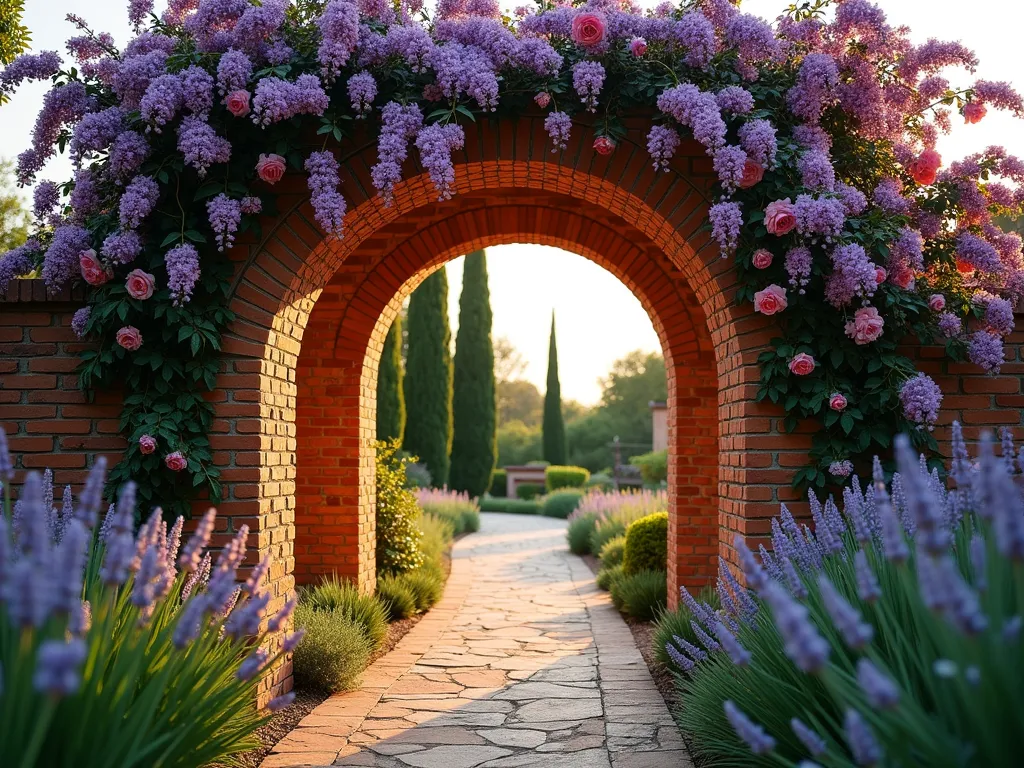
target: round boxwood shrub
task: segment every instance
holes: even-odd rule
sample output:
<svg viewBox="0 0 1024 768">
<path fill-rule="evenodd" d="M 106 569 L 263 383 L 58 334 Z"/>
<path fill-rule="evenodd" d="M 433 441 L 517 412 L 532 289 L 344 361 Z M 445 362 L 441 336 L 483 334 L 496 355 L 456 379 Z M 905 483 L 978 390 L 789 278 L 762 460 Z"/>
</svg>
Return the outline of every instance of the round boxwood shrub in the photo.
<svg viewBox="0 0 1024 768">
<path fill-rule="evenodd" d="M 377 596 L 384 606 L 390 622 L 397 621 L 411 617 L 416 613 L 416 599 L 414 594 L 407 584 L 395 576 L 388 575 L 378 579 L 377 586 Z"/>
<path fill-rule="evenodd" d="M 547 494 L 542 503 L 542 512 L 544 516 L 561 519 L 566 519 L 578 506 L 583 496 L 583 492 L 575 490 L 564 490 Z"/>
<path fill-rule="evenodd" d="M 371 652 L 370 643 L 360 625 L 339 611 L 322 611 L 300 604 L 295 610 L 295 625 L 306 632 L 294 653 L 293 661 L 296 683 L 300 686 L 330 693 L 350 690 L 357 686 L 360 674 L 367 666 Z"/>
<path fill-rule="evenodd" d="M 554 491 L 563 488 L 581 488 L 585 486 L 590 477 L 590 472 L 586 468 L 575 466 L 568 466 L 552 465 L 545 468 L 545 485 L 548 492 Z"/>
<path fill-rule="evenodd" d="M 613 583 L 624 576 L 623 575 L 621 564 L 615 566 L 605 567 L 600 569 L 596 578 L 596 583 L 599 588 L 606 591 L 610 590 Z"/>
<path fill-rule="evenodd" d="M 507 473 L 505 469 L 495 469 L 491 481 L 489 492 L 490 495 L 496 497 L 506 497 L 507 493 Z"/>
<path fill-rule="evenodd" d="M 545 490 L 545 485 L 538 483 L 521 483 L 516 486 L 516 497 L 522 500 L 532 500 L 543 494 Z"/>
<path fill-rule="evenodd" d="M 577 555 L 585 555 L 591 552 L 590 544 L 597 518 L 594 513 L 587 513 L 577 516 L 569 522 L 566 534 L 570 551 Z"/>
<path fill-rule="evenodd" d="M 632 617 L 644 621 L 654 621 L 664 609 L 667 602 L 667 574 L 663 571 L 643 570 L 632 574 L 623 573 L 620 577 L 612 579 L 609 587 L 613 603 L 617 608 Z"/>
<path fill-rule="evenodd" d="M 628 575 L 636 574 L 642 571 L 666 571 L 667 565 L 668 512 L 658 512 L 641 518 L 631 523 L 627 529 L 623 558 L 624 572 Z"/>
<path fill-rule="evenodd" d="M 339 613 L 360 626 L 370 643 L 371 651 L 375 651 L 383 644 L 388 632 L 388 613 L 382 602 L 373 595 L 361 594 L 351 582 L 340 580 L 335 576 L 302 593 L 301 602 L 313 610 Z"/>
<path fill-rule="evenodd" d="M 610 567 L 622 564 L 625 544 L 625 536 L 617 536 L 607 541 L 601 549 L 599 555 L 601 561 L 602 567 Z"/>
</svg>

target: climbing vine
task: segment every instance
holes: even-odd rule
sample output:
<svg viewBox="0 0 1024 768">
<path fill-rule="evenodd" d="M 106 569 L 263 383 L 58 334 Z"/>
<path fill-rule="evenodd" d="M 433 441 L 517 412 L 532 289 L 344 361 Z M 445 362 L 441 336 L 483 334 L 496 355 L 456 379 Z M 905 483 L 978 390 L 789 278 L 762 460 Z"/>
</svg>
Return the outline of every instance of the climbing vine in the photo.
<svg viewBox="0 0 1024 768">
<path fill-rule="evenodd" d="M 413 149 L 443 200 L 454 193 L 453 152 L 463 147 L 465 125 L 540 109 L 552 152 L 564 149 L 572 132 L 584 132 L 598 154 L 612 154 L 623 141 L 644 140 L 655 168 L 667 170 L 682 139 L 693 138 L 704 147 L 718 176 L 707 227 L 740 279 L 739 302 L 777 321 L 778 335 L 760 357 L 761 383 L 757 397 L 783 406 L 787 430 L 813 424 L 812 462 L 795 478 L 798 484 L 841 482 L 866 455 L 886 449 L 890 434 L 909 430 L 920 448 L 929 448 L 942 394 L 903 351 L 908 338 L 944 342 L 948 355 L 996 371 L 1002 360 L 1002 339 L 1012 328 L 1012 303 L 1024 294 L 1020 238 L 999 228 L 994 217 L 1020 214 L 1024 164 L 999 147 L 945 166 L 934 145 L 956 114 L 974 124 L 992 107 L 1024 115 L 1021 97 L 1006 84 L 981 81 L 956 91 L 940 73 L 949 66 L 975 68 L 975 55 L 957 44 L 932 41 L 916 47 L 866 0 L 800 2 L 771 26 L 725 0 L 689 0 L 643 13 L 612 0 L 524 9 L 503 17 L 495 0 L 441 0 L 433 17 L 407 0 L 173 0 L 159 17 L 148 0 L 130 0 L 129 17 L 138 34 L 123 50 L 75 16 L 70 67 L 53 51 L 22 55 L 0 73 L 0 95 L 31 79 L 51 80 L 29 149 L 19 157 L 19 181 L 30 185 L 56 151 L 69 153 L 77 170 L 70 181 L 35 183 L 35 237 L 0 259 L 0 291 L 11 278 L 38 270 L 53 290 L 80 279 L 91 285 L 89 304 L 75 316 L 74 330 L 96 346 L 83 354 L 81 382 L 89 390 L 119 386 L 125 394 L 121 427 L 129 446 L 111 481 L 138 480 L 143 506 L 174 499 L 179 512 L 202 494 L 216 501 L 221 490 L 209 439 L 222 336 L 234 318 L 228 308 L 234 238 L 275 213 L 275 185 L 286 172 L 306 175 L 316 220 L 328 237 L 343 237 L 345 207 L 337 158 L 359 123 L 379 136 L 371 183 L 388 202 Z M 630 136 L 623 115 L 650 114 L 647 137 Z"/>
</svg>

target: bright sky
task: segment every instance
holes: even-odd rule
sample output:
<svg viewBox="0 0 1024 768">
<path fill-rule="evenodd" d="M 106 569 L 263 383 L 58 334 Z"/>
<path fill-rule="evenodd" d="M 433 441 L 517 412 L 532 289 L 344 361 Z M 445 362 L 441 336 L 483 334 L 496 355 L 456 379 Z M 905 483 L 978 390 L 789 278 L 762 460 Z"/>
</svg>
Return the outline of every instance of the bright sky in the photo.
<svg viewBox="0 0 1024 768">
<path fill-rule="evenodd" d="M 592 405 L 599 397 L 598 378 L 607 372 L 612 362 L 634 349 L 656 350 L 660 347 L 650 321 L 637 300 L 613 275 L 581 257 L 544 246 L 510 245 L 488 249 L 495 336 L 507 336 L 529 363 L 525 376 L 543 390 L 546 371 L 547 337 L 552 308 L 557 316 L 562 396 Z M 933 37 L 961 40 L 980 55 L 979 78 L 1007 80 L 1024 89 L 1024 66 L 1020 53 L 1020 30 L 1024 15 L 1017 0 L 972 0 L 968 8 L 961 0 L 878 0 L 892 22 L 910 26 L 915 42 Z M 33 33 L 33 49 L 64 51 L 64 41 L 74 30 L 64 19 L 67 13 L 79 14 L 123 43 L 130 36 L 126 16 L 127 0 L 27 0 L 24 22 Z M 1021 155 L 1022 122 L 992 111 L 978 126 L 957 126 L 952 136 L 941 138 L 939 148 L 947 162 L 993 144 L 1004 144 Z M 12 158 L 29 145 L 31 130 L 46 84 L 27 84 L 0 111 L 0 155 Z M 742 10 L 773 20 L 791 0 L 744 0 Z M 458 297 L 461 290 L 462 259 L 448 264 L 453 334 L 457 327 Z M 39 177 L 62 180 L 71 174 L 65 156 L 53 160 Z M 639 0 L 644 7 L 657 5 L 658 0 Z M 524 0 L 502 3 L 510 8 L 522 4 Z M 954 84 L 972 82 L 966 74 Z M 158 9 L 166 4 L 157 0 Z"/>
</svg>

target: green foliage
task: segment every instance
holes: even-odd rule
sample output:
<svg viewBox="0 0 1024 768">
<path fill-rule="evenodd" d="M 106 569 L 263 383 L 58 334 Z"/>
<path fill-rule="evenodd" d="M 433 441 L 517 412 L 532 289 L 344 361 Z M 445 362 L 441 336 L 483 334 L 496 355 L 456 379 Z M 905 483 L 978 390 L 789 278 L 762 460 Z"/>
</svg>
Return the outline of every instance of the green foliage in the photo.
<svg viewBox="0 0 1024 768">
<path fill-rule="evenodd" d="M 427 610 L 440 600 L 444 590 L 444 576 L 434 568 L 424 567 L 401 574 L 397 578 L 410 591 L 413 596 L 416 612 L 422 612 Z"/>
<path fill-rule="evenodd" d="M 22 198 L 13 184 L 14 174 L 14 163 L 9 160 L 0 160 L 0 256 L 24 243 L 27 238 L 31 218 Z M 3 3 L 11 0 L 0 0 L 0 57 L 2 57 L 4 45 L 3 34 L 4 14 Z"/>
<path fill-rule="evenodd" d="M 486 512 L 497 512 L 513 514 L 541 514 L 541 504 L 534 500 L 490 498 L 486 498 L 480 500 L 480 510 Z"/>
<path fill-rule="evenodd" d="M 483 495 L 489 488 L 497 457 L 496 429 L 497 413 L 493 348 L 491 338 L 492 315 L 490 303 L 485 251 L 476 251 L 466 256 L 454 364 L 453 434 L 449 486 L 456 491 L 464 491 L 475 498 Z"/>
<path fill-rule="evenodd" d="M 667 555 L 668 512 L 659 512 L 641 518 L 631 523 L 626 531 L 623 558 L 623 567 L 626 575 L 633 575 L 643 571 L 666 571 Z"/>
<path fill-rule="evenodd" d="M 417 462 L 411 462 L 406 465 L 406 487 L 411 488 L 430 488 L 432 485 L 432 479 L 430 473 L 425 464 Z"/>
<path fill-rule="evenodd" d="M 507 472 L 503 469 L 496 469 L 493 474 L 489 491 L 490 496 L 495 497 L 505 497 L 507 494 Z"/>
<path fill-rule="evenodd" d="M 377 439 L 383 441 L 402 440 L 406 422 L 406 414 L 401 353 L 402 321 L 400 313 L 395 318 L 386 336 L 378 370 L 377 387 Z"/>
<path fill-rule="evenodd" d="M 24 9 L 24 0 L 0 0 L 0 65 L 10 64 L 18 55 L 29 48 L 31 37 L 29 30 L 21 23 Z M 0 96 L 0 105 L 7 101 L 7 96 Z M 0 245 L 0 253 L 7 249 Z"/>
<path fill-rule="evenodd" d="M 376 566 L 378 574 L 399 573 L 418 567 L 424 560 L 419 546 L 422 534 L 417 524 L 420 512 L 415 495 L 406 488 L 405 468 L 408 460 L 398 456 L 399 442 L 376 442 Z"/>
<path fill-rule="evenodd" d="M 662 450 L 631 457 L 629 461 L 640 469 L 644 482 L 650 485 L 658 486 L 667 481 L 668 474 L 667 455 L 667 450 Z"/>
<path fill-rule="evenodd" d="M 613 584 L 618 580 L 624 577 L 621 564 L 612 566 L 602 567 L 598 572 L 596 579 L 596 583 L 599 588 L 606 591 L 611 590 Z"/>
<path fill-rule="evenodd" d="M 377 579 L 377 586 L 376 595 L 383 605 L 391 622 L 397 621 L 411 617 L 416 614 L 416 599 L 408 585 L 398 577 L 393 575 L 386 575 Z"/>
<path fill-rule="evenodd" d="M 621 565 L 623 560 L 625 545 L 625 536 L 618 536 L 605 542 L 598 555 L 600 559 L 602 566 L 609 567 Z"/>
<path fill-rule="evenodd" d="M 596 488 L 606 491 L 611 491 L 614 487 L 614 481 L 610 473 L 604 472 L 598 472 L 591 475 L 586 485 L 587 489 Z"/>
<path fill-rule="evenodd" d="M 499 424 L 504 426 L 517 422 L 532 430 L 536 429 L 538 434 L 542 422 L 543 406 L 543 396 L 533 383 L 523 379 L 499 380 L 496 387 L 497 395 Z"/>
<path fill-rule="evenodd" d="M 424 513 L 420 519 L 419 526 L 423 535 L 421 543 L 421 547 L 424 557 L 424 566 L 431 562 L 440 565 L 446 556 L 454 535 L 453 525 L 449 520 L 430 514 Z"/>
<path fill-rule="evenodd" d="M 479 508 L 476 502 L 466 498 L 464 494 L 456 494 L 452 492 L 432 491 L 434 492 L 421 491 L 419 497 L 418 502 L 425 515 L 444 520 L 450 525 L 453 535 L 458 535 L 479 530 L 480 523 L 479 514 Z"/>
<path fill-rule="evenodd" d="M 559 381 L 554 312 L 552 318 L 549 343 L 548 364 L 542 428 L 544 459 L 552 464 L 562 465 L 566 463 L 566 440 Z"/>
<path fill-rule="evenodd" d="M 383 644 L 388 634 L 388 623 L 387 612 L 382 602 L 372 595 L 361 594 L 356 586 L 349 581 L 339 580 L 335 575 L 302 592 L 300 602 L 312 610 L 338 613 L 362 628 L 369 644 L 370 652 L 376 652 Z"/>
<path fill-rule="evenodd" d="M 538 483 L 519 483 L 516 487 L 516 493 L 518 499 L 525 500 L 532 500 L 544 494 L 545 490 L 545 485 Z"/>
<path fill-rule="evenodd" d="M 664 609 L 667 601 L 667 579 L 665 571 L 643 570 L 628 575 L 624 570 L 622 576 L 611 581 L 609 588 L 613 602 L 617 608 L 633 618 L 645 621 L 654 621 Z"/>
<path fill-rule="evenodd" d="M 360 674 L 367 666 L 371 652 L 371 643 L 360 624 L 340 611 L 326 611 L 318 610 L 300 603 L 295 612 L 295 627 L 305 630 L 305 636 L 293 654 L 293 665 L 296 682 L 299 686 L 328 693 L 350 690 L 357 687 Z"/>
<path fill-rule="evenodd" d="M 542 514 L 549 517 L 565 519 L 576 510 L 583 496 L 582 491 L 572 490 L 563 490 L 546 495 L 542 502 Z"/>
<path fill-rule="evenodd" d="M 545 485 L 548 492 L 564 488 L 581 488 L 585 486 L 590 476 L 590 471 L 582 467 L 571 466 L 549 465 L 545 471 Z"/>
<path fill-rule="evenodd" d="M 574 554 L 579 555 L 589 554 L 592 550 L 590 544 L 597 518 L 593 512 L 575 515 L 568 523 L 566 535 L 570 551 Z"/>
<path fill-rule="evenodd" d="M 453 370 L 450 349 L 450 331 L 448 321 L 448 286 L 446 273 L 443 267 L 427 277 L 411 295 L 408 312 L 408 353 L 404 382 L 407 417 L 403 446 L 427 465 L 435 488 L 447 485 L 449 473 L 453 423 L 452 407 L 453 389 Z"/>
<path fill-rule="evenodd" d="M 498 462 L 504 466 L 519 466 L 527 464 L 542 454 L 542 435 L 540 426 L 528 426 L 519 420 L 508 422 L 502 422 L 497 432 Z"/>
<path fill-rule="evenodd" d="M 695 615 L 681 602 L 675 609 L 664 611 L 658 619 L 652 640 L 653 649 L 657 660 L 678 672 L 684 671 L 676 666 L 666 651 L 667 644 L 672 641 L 674 637 L 678 637 L 700 648 L 700 642 L 696 636 L 692 624 Z M 697 598 L 701 603 L 705 603 L 715 610 L 719 610 L 720 602 L 717 592 L 712 587 L 705 587 L 699 594 Z"/>
</svg>

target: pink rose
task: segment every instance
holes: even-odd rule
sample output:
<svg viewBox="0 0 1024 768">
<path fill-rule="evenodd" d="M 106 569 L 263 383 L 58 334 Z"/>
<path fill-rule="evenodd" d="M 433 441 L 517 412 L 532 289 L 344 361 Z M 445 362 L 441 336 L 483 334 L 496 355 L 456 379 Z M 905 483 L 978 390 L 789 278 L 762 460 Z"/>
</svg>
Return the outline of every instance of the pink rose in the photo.
<svg viewBox="0 0 1024 768">
<path fill-rule="evenodd" d="M 946 302 L 945 297 L 941 294 L 933 294 L 929 299 L 928 305 L 931 310 L 936 312 L 940 312 L 944 310 L 946 306 Z"/>
<path fill-rule="evenodd" d="M 831 395 L 829 402 L 830 408 L 835 411 L 842 411 L 848 406 L 848 399 L 841 393 L 836 392 Z"/>
<path fill-rule="evenodd" d="M 98 286 L 105 284 L 112 277 L 112 273 L 104 266 L 98 258 L 95 250 L 90 249 L 81 252 L 79 255 L 79 260 L 82 277 L 89 285 Z"/>
<path fill-rule="evenodd" d="M 187 466 L 187 461 L 180 451 L 176 451 L 165 456 L 164 462 L 168 469 L 177 472 L 184 470 Z"/>
<path fill-rule="evenodd" d="M 796 225 L 795 209 L 789 198 L 769 203 L 765 210 L 765 224 L 769 233 L 782 236 L 794 229 Z"/>
<path fill-rule="evenodd" d="M 883 334 L 884 322 L 876 307 L 862 307 L 855 312 L 853 320 L 847 323 L 845 327 L 846 335 L 852 339 L 859 345 L 865 345 L 878 339 Z"/>
<path fill-rule="evenodd" d="M 132 298 L 139 300 L 144 300 L 149 299 L 153 295 L 155 283 L 155 276 L 140 269 L 136 269 L 128 274 L 126 284 L 127 291 Z"/>
<path fill-rule="evenodd" d="M 895 272 L 890 276 L 890 282 L 905 290 L 912 290 L 915 282 L 914 272 L 905 266 L 903 266 L 893 271 Z"/>
<path fill-rule="evenodd" d="M 802 376 L 807 375 L 813 372 L 816 364 L 813 357 L 805 353 L 799 353 L 790 360 L 788 368 L 793 374 Z"/>
<path fill-rule="evenodd" d="M 260 179 L 272 185 L 277 183 L 283 177 L 286 167 L 285 159 L 281 156 L 276 154 L 260 154 L 259 159 L 256 165 L 256 170 Z"/>
<path fill-rule="evenodd" d="M 549 104 L 551 100 L 550 94 L 546 92 L 539 92 L 534 98 L 535 103 L 541 108 L 546 108 Z"/>
<path fill-rule="evenodd" d="M 645 39 L 641 37 L 635 37 L 630 43 L 630 50 L 633 56 L 638 57 L 642 57 L 647 52 L 647 43 Z"/>
<path fill-rule="evenodd" d="M 754 297 L 754 305 L 756 311 L 767 316 L 773 315 L 786 309 L 788 305 L 785 289 L 775 284 L 771 284 L 764 289 L 756 293 Z"/>
<path fill-rule="evenodd" d="M 227 94 L 225 101 L 226 107 L 231 114 L 236 117 L 243 117 L 250 112 L 250 95 L 248 91 L 243 89 L 234 90 Z"/>
<path fill-rule="evenodd" d="M 605 19 L 602 14 L 594 13 L 579 13 L 573 18 L 571 26 L 571 37 L 576 44 L 585 47 L 592 47 L 598 45 L 605 39 Z"/>
<path fill-rule="evenodd" d="M 616 146 L 615 142 L 611 138 L 604 136 L 595 138 L 593 145 L 594 150 L 600 154 L 606 156 L 612 154 Z"/>
<path fill-rule="evenodd" d="M 129 351 L 137 351 L 142 345 L 142 336 L 139 330 L 132 326 L 126 326 L 117 331 L 116 338 L 117 343 L 123 348 Z"/>
<path fill-rule="evenodd" d="M 759 249 L 753 254 L 752 261 L 753 266 L 758 269 L 765 269 L 770 266 L 773 260 L 773 255 L 765 249 Z"/>
<path fill-rule="evenodd" d="M 761 181 L 764 175 L 764 167 L 749 158 L 745 162 L 742 177 L 738 185 L 741 188 L 746 189 L 752 187 Z"/>
<path fill-rule="evenodd" d="M 157 440 L 152 436 L 147 434 L 140 437 L 138 441 L 140 452 L 146 456 L 155 452 L 157 445 Z"/>
<path fill-rule="evenodd" d="M 887 271 L 882 267 L 876 267 L 876 284 L 880 285 L 886 281 L 887 277 Z"/>
<path fill-rule="evenodd" d="M 937 177 L 937 172 L 941 164 L 941 157 L 938 152 L 933 149 L 926 149 L 908 166 L 908 171 L 915 182 L 921 185 L 929 185 L 934 183 Z"/>
<path fill-rule="evenodd" d="M 963 107 L 963 114 L 966 124 L 975 124 L 981 121 L 985 116 L 987 112 L 987 108 L 982 103 L 976 102 L 970 102 Z"/>
</svg>

